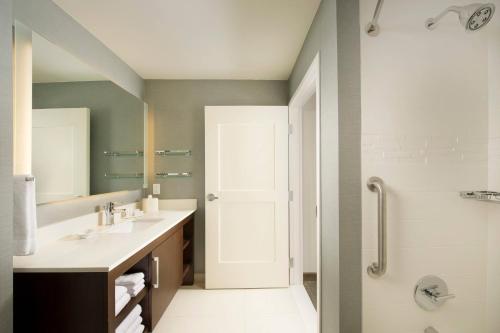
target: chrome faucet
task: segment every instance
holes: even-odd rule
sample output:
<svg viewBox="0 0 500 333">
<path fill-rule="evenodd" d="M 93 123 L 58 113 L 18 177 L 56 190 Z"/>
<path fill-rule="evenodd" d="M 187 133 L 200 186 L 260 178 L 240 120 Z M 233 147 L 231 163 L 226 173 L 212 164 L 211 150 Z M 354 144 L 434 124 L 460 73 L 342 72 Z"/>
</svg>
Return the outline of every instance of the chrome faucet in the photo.
<svg viewBox="0 0 500 333">
<path fill-rule="evenodd" d="M 115 207 L 117 203 L 113 202 L 107 202 L 103 207 L 104 212 L 105 216 L 105 225 L 113 225 L 114 223 L 114 214 L 118 212 L 119 212 L 123 215 L 124 212 L 126 212 L 126 209 L 116 209 Z"/>
</svg>

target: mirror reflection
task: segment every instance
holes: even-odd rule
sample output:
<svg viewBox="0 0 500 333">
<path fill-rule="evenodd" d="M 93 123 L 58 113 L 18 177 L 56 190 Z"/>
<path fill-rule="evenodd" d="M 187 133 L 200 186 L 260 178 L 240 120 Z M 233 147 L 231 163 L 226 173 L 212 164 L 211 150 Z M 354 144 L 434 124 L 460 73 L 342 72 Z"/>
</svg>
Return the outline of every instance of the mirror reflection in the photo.
<svg viewBox="0 0 500 333">
<path fill-rule="evenodd" d="M 37 34 L 33 32 L 32 75 L 32 172 L 37 182 L 37 204 L 122 190 L 142 189 L 144 174 L 144 103 L 95 71 L 68 53 Z"/>
</svg>

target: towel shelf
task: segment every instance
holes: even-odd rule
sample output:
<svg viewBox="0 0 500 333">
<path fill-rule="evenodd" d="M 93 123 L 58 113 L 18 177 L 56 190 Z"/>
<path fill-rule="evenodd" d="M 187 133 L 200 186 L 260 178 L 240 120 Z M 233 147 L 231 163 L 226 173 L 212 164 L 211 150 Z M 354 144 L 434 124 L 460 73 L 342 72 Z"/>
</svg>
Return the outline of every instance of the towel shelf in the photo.
<svg viewBox="0 0 500 333">
<path fill-rule="evenodd" d="M 104 156 L 109 157 L 140 157 L 144 156 L 144 152 L 142 151 L 104 151 Z"/>
<path fill-rule="evenodd" d="M 154 152 L 156 156 L 184 156 L 188 157 L 192 155 L 192 154 L 191 150 L 158 150 Z"/>
<path fill-rule="evenodd" d="M 191 177 L 193 173 L 189 172 L 164 172 L 162 173 L 156 173 L 156 177 L 161 178 L 180 178 Z"/>
<path fill-rule="evenodd" d="M 115 330 L 134 308 L 134 307 L 142 301 L 148 292 L 148 288 L 146 286 L 145 288 L 141 290 L 137 296 L 131 298 L 131 299 L 127 305 L 121 310 L 115 318 L 114 324 Z"/>
<path fill-rule="evenodd" d="M 105 173 L 104 176 L 105 178 L 116 179 L 140 179 L 144 178 L 144 173 Z"/>
<path fill-rule="evenodd" d="M 185 279 L 188 275 L 189 274 L 191 269 L 192 269 L 192 265 L 190 264 L 184 264 L 183 267 L 183 279 Z"/>
</svg>

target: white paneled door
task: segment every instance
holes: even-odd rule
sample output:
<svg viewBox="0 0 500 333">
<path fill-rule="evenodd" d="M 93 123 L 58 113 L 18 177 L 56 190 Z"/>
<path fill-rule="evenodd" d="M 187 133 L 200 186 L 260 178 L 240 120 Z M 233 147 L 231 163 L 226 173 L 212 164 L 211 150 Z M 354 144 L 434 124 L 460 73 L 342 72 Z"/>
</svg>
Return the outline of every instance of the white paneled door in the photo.
<svg viewBox="0 0 500 333">
<path fill-rule="evenodd" d="M 33 109 L 33 144 L 32 169 L 37 182 L 36 190 L 37 204 L 89 195 L 90 183 L 90 110 L 86 108 L 61 108 L 57 109 Z"/>
<path fill-rule="evenodd" d="M 211 106 L 205 108 L 205 164 L 206 226 L 206 288 L 260 288 L 287 287 L 289 283 L 288 212 L 288 106 Z"/>
</svg>

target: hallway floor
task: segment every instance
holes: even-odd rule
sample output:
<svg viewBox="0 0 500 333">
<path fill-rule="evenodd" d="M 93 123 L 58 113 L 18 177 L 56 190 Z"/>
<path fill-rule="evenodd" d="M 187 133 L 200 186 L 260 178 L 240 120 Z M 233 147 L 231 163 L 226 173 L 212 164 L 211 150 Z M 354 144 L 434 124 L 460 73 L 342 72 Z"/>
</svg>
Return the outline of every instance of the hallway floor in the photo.
<svg viewBox="0 0 500 333">
<path fill-rule="evenodd" d="M 179 289 L 172 302 L 156 327 L 153 333 L 272 333 L 278 332 L 297 333 L 311 333 L 303 318 L 297 298 L 291 288 L 281 289 L 214 290 L 205 290 L 200 287 Z"/>
</svg>

